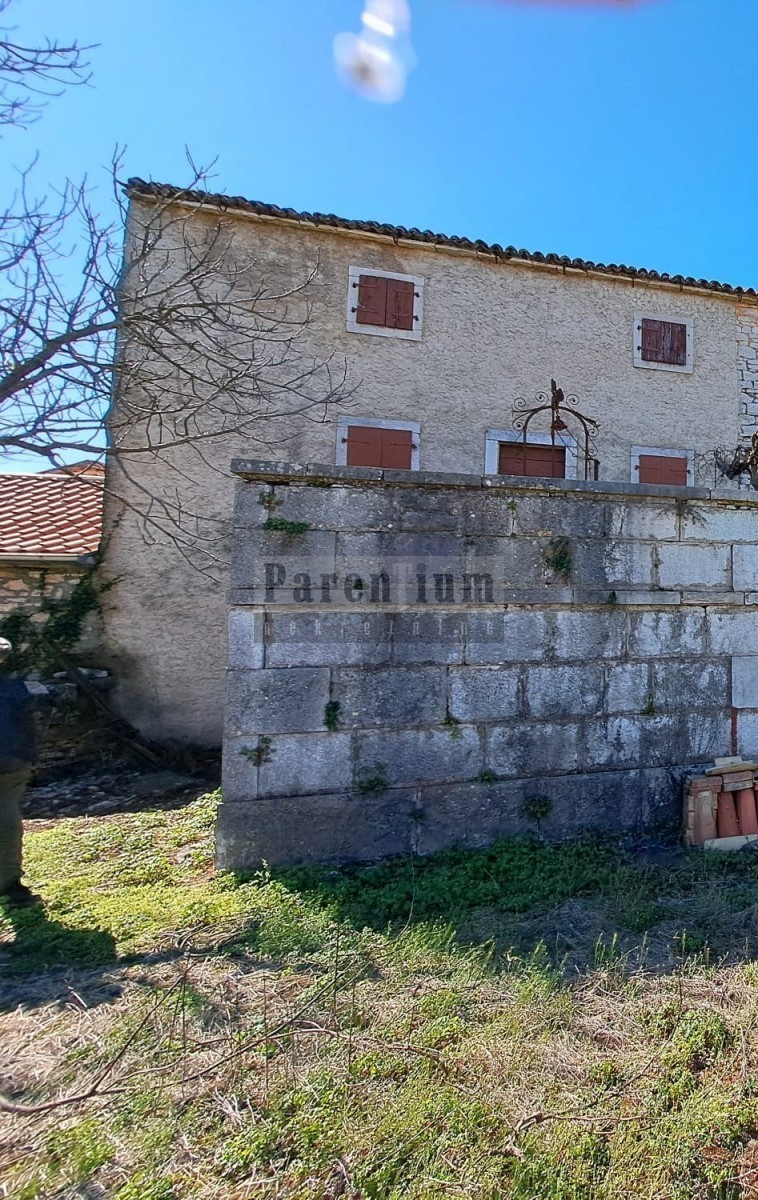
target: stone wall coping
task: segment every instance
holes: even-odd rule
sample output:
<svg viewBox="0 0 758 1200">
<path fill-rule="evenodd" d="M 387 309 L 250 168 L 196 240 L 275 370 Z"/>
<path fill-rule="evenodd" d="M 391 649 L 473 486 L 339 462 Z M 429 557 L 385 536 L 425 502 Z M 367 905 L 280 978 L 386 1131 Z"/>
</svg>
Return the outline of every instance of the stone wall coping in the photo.
<svg viewBox="0 0 758 1200">
<path fill-rule="evenodd" d="M 418 488 L 532 492 L 624 496 L 631 498 L 669 498 L 679 500 L 702 500 L 742 506 L 758 506 L 758 495 L 747 497 L 745 493 L 699 487 L 640 484 L 623 481 L 592 481 L 561 479 L 542 479 L 500 475 L 479 475 L 448 472 L 410 471 L 364 467 L 336 466 L 332 464 L 282 462 L 236 458 L 231 461 L 231 473 L 244 480 L 271 484 L 318 483 L 325 485 L 359 486 L 374 485 Z"/>
</svg>

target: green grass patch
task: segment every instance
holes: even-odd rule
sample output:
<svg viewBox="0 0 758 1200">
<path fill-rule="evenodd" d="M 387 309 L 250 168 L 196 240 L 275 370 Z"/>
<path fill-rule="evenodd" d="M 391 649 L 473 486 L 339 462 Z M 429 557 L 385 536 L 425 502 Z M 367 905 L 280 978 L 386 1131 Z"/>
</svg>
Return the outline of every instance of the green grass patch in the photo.
<svg viewBox="0 0 758 1200">
<path fill-rule="evenodd" d="M 641 865 L 607 840 L 587 839 L 561 846 L 514 838 L 482 851 L 456 851 L 359 868 L 262 871 L 245 878 L 212 870 L 214 794 L 179 810 L 66 820 L 29 830 L 25 848 L 29 881 L 45 898 L 44 910 L 0 911 L 0 958 L 7 988 L 0 987 L 0 1032 L 17 1050 L 7 1086 L 25 1104 L 80 1093 L 102 1078 L 113 1092 L 7 1126 L 8 1193 L 29 1200 L 51 1196 L 108 1195 L 122 1200 L 233 1200 L 247 1194 L 316 1200 L 351 1195 L 389 1200 L 466 1196 L 478 1200 L 742 1200 L 741 1184 L 758 1130 L 758 974 L 748 942 L 758 903 L 758 866 L 751 857 L 684 855 L 673 868 Z M 654 971 L 634 965 L 634 941 L 664 945 Z M 707 948 L 721 935 L 731 962 Z M 582 954 L 564 959 L 585 938 Z"/>
</svg>

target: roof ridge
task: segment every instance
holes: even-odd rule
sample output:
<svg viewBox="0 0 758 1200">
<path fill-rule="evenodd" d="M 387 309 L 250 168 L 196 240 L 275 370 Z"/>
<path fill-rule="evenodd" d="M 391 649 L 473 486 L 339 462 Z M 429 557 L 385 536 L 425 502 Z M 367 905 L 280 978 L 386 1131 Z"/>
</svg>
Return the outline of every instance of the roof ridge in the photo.
<svg viewBox="0 0 758 1200">
<path fill-rule="evenodd" d="M 235 196 L 147 181 L 135 176 L 128 179 L 124 187 L 127 196 L 171 200 L 193 204 L 208 204 L 227 210 L 244 211 L 260 216 L 358 232 L 365 232 L 400 240 L 450 247 L 492 256 L 497 260 L 516 260 L 645 281 L 748 298 L 758 298 L 758 290 L 694 277 L 619 264 L 605 264 L 554 253 L 535 252 L 461 236 L 441 234 L 385 223 L 344 218 L 333 214 L 310 213 Z"/>
</svg>

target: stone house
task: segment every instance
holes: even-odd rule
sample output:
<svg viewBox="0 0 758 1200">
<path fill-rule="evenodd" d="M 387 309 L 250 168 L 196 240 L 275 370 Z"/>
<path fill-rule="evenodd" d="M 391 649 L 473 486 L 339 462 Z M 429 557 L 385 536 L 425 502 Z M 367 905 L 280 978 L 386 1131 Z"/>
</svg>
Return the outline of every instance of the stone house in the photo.
<svg viewBox="0 0 758 1200">
<path fill-rule="evenodd" d="M 104 468 L 97 464 L 81 464 L 62 471 L 51 471 L 34 474 L 0 474 L 0 619 L 16 609 L 35 610 L 42 595 L 55 599 L 63 598 L 86 567 L 88 558 L 99 549 L 102 529 Z"/>
<path fill-rule="evenodd" d="M 713 451 L 734 447 L 758 429 L 758 292 L 726 284 L 545 254 L 372 222 L 352 221 L 206 193 L 189 193 L 132 180 L 128 237 L 134 239 L 156 202 L 173 198 L 201 229 L 224 227 L 227 261 L 252 253 L 260 263 L 260 276 L 273 290 L 290 291 L 312 276 L 300 302 L 309 313 L 297 345 L 301 358 L 344 364 L 350 395 L 342 406 L 249 439 L 217 438 L 185 473 L 185 496 L 218 520 L 231 516 L 233 487 L 229 464 L 233 457 L 431 472 L 578 478 L 673 489 L 720 485 Z M 108 571 L 120 579 L 105 601 L 105 632 L 112 663 L 121 680 L 116 700 L 125 716 L 153 736 L 210 744 L 220 743 L 228 581 L 223 567 L 200 575 L 173 545 L 150 545 L 132 511 L 125 511 L 109 532 Z M 588 463 L 570 423 L 556 434 L 540 419 L 533 423 L 525 446 L 516 425 L 515 401 L 533 404 L 554 378 L 599 427 Z M 141 483 L 160 495 L 177 485 L 153 460 Z M 133 487 L 112 464 L 115 493 Z"/>
</svg>

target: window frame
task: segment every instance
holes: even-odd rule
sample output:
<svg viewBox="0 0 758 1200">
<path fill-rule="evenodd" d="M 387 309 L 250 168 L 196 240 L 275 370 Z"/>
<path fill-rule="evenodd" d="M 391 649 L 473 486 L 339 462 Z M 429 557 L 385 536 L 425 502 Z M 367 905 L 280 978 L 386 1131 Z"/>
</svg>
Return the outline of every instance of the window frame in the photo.
<svg viewBox="0 0 758 1200">
<path fill-rule="evenodd" d="M 641 484 L 639 477 L 640 458 L 647 455 L 659 457 L 685 459 L 687 460 L 687 480 L 686 487 L 693 487 L 695 483 L 695 450 L 662 448 L 643 446 L 634 446 L 631 450 L 631 481 L 642 486 L 683 486 L 681 485 L 659 485 Z"/>
<path fill-rule="evenodd" d="M 348 449 L 347 432 L 350 426 L 407 431 L 412 433 L 411 463 L 410 471 L 419 471 L 420 447 L 420 432 L 421 426 L 419 422 L 388 419 L 365 418 L 340 415 L 337 422 L 336 465 L 347 466 L 347 453 Z"/>
<path fill-rule="evenodd" d="M 365 267 L 350 265 L 348 275 L 348 287 L 346 307 L 346 328 L 348 332 L 368 335 L 398 338 L 405 340 L 420 341 L 422 337 L 424 306 L 424 277 Z M 414 328 L 409 330 L 359 323 L 353 310 L 355 297 L 362 274 L 375 277 L 412 283 L 415 291 L 413 312 L 414 318 Z"/>
<path fill-rule="evenodd" d="M 683 374 L 691 374 L 694 370 L 694 321 L 679 314 L 642 311 L 638 311 L 634 313 L 633 334 L 633 365 L 638 368 L 665 371 Z M 643 320 L 652 320 L 676 324 L 685 325 L 687 345 L 685 365 L 681 365 L 643 360 L 642 356 L 641 333 L 641 325 Z"/>
<path fill-rule="evenodd" d="M 484 471 L 485 475 L 503 477 L 498 474 L 500 443 L 523 443 L 523 435 L 512 430 L 487 430 L 485 437 L 485 454 Z M 565 449 L 565 479 L 576 479 L 578 458 L 576 439 L 569 435 L 564 434 L 562 438 L 556 438 L 555 445 Z M 530 433 L 527 439 L 527 444 L 553 446 L 553 441 L 550 434 Z M 554 477 L 538 477 L 531 478 L 556 478 Z"/>
</svg>

